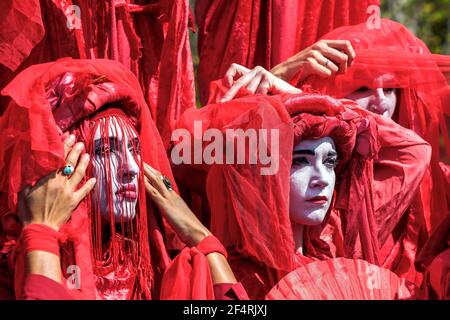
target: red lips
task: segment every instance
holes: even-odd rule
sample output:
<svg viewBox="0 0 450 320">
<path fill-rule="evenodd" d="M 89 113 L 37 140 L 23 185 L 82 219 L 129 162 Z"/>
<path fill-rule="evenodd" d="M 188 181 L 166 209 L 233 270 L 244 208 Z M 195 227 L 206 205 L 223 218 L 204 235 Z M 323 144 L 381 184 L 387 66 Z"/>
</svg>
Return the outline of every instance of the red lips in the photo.
<svg viewBox="0 0 450 320">
<path fill-rule="evenodd" d="M 327 203 L 328 202 L 328 198 L 325 196 L 315 196 L 315 197 L 305 200 L 307 201 L 315 204 L 319 204 L 322 205 Z"/>
<path fill-rule="evenodd" d="M 116 194 L 122 197 L 126 200 L 128 200 L 133 201 L 137 199 L 137 188 L 135 184 L 131 183 L 130 183 L 120 186 L 120 187 Z"/>
</svg>

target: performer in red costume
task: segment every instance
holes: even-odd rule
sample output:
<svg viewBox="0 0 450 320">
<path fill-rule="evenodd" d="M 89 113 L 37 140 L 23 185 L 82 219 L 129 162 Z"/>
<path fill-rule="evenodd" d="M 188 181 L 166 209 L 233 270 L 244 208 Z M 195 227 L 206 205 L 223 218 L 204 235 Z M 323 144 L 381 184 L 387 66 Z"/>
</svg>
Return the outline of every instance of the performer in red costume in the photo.
<svg viewBox="0 0 450 320">
<path fill-rule="evenodd" d="M 204 105 L 208 99 L 209 83 L 214 80 L 221 78 L 231 64 L 235 63 L 251 68 L 259 65 L 269 70 L 298 52 L 310 46 L 326 33 L 338 27 L 357 24 L 369 20 L 371 16 L 379 14 L 378 8 L 379 0 L 307 0 L 289 1 L 277 0 L 263 1 L 259 0 L 250 2 L 235 0 L 197 0 L 195 9 L 198 28 L 198 48 L 200 60 L 198 74 L 200 100 Z"/>
<path fill-rule="evenodd" d="M 226 260 L 227 253 L 221 244 L 198 220 L 177 194 L 170 168 L 161 139 L 153 122 L 136 78 L 122 65 L 110 60 L 75 60 L 68 58 L 56 62 L 32 66 L 18 75 L 2 92 L 13 100 L 1 118 L 0 131 L 3 138 L 0 144 L 1 173 L 0 189 L 8 196 L 2 198 L 1 208 L 3 232 L 11 239 L 7 244 L 2 243 L 2 252 L 15 266 L 15 293 L 17 298 L 34 299 L 184 299 L 245 298 L 245 292 L 236 281 Z M 7 233 L 13 229 L 4 222 L 16 223 L 14 212 L 18 213 L 24 225 L 19 238 L 14 244 L 13 235 Z M 177 249 L 175 233 L 185 246 L 173 261 L 167 249 Z M 83 179 L 86 169 L 89 176 L 96 178 L 96 184 L 90 196 L 82 200 L 93 187 L 93 179 Z M 73 134 L 62 147 L 61 135 Z M 77 187 L 82 180 L 86 182 L 82 188 Z M 80 158 L 84 146 L 87 153 Z M 73 146 L 75 139 L 81 142 Z M 2 284 L 6 282 L 2 273 Z"/>
<path fill-rule="evenodd" d="M 279 154 L 278 169 L 273 175 L 261 175 L 260 169 L 268 166 L 261 164 L 231 164 L 191 165 L 196 169 L 206 172 L 205 188 L 211 212 L 211 229 L 230 251 L 230 264 L 237 277 L 243 284 L 251 298 L 262 298 L 278 280 L 297 266 L 319 259 L 328 259 L 338 256 L 364 259 L 374 264 L 380 264 L 380 243 L 390 226 L 397 224 L 403 211 L 408 207 L 430 160 L 430 146 L 410 130 L 401 127 L 392 121 L 358 108 L 356 104 L 348 100 L 340 101 L 321 95 L 279 95 L 271 97 L 263 95 L 242 96 L 242 91 L 238 92 L 238 99 L 226 103 L 216 104 L 227 90 L 226 86 L 217 82 L 210 105 L 198 110 L 185 112 L 178 127 L 186 129 L 193 135 L 195 121 L 202 121 L 204 131 L 211 128 L 218 129 L 223 132 L 230 129 L 255 130 L 278 130 L 279 141 L 269 137 L 265 145 L 271 146 L 267 152 L 273 156 Z M 235 155 L 242 148 L 249 153 L 249 143 L 236 147 Z M 210 143 L 203 141 L 203 151 Z M 309 173 L 301 173 L 306 167 Z M 322 199 L 311 199 L 319 195 Z"/>
<path fill-rule="evenodd" d="M 163 138 L 163 143 L 168 143 L 174 123 L 185 109 L 195 107 L 194 76 L 188 30 L 190 12 L 188 0 L 147 0 L 143 1 L 125 0 L 82 0 L 78 1 L 66 0 L 26 0 L 22 1 L 6 0 L 0 3 L 2 18 L 0 25 L 0 90 L 22 70 L 31 65 L 52 61 L 64 57 L 88 59 L 103 58 L 119 61 L 135 74 L 138 79 L 155 123 Z M 9 99 L 3 96 L 0 100 L 0 115 L 7 106 Z"/>
<path fill-rule="evenodd" d="M 404 127 L 411 129 L 429 143 L 433 150 L 431 162 L 414 200 L 398 225 L 391 225 L 390 230 L 382 241 L 384 258 L 383 265 L 420 286 L 422 278 L 414 268 L 414 259 L 427 239 L 448 214 L 448 170 L 445 164 L 439 162 L 444 156 L 440 154 L 440 138 L 449 151 L 448 134 L 443 114 L 449 114 L 448 99 L 445 95 L 448 85 L 440 67 L 448 65 L 449 57 L 431 54 L 425 44 L 402 25 L 383 18 L 379 29 L 370 29 L 366 23 L 353 26 L 339 28 L 325 35 L 319 43 L 324 48 L 312 50 L 324 53 L 331 51 L 326 45 L 327 41 L 348 41 L 356 53 L 356 57 L 349 68 L 344 70 L 333 54 L 318 55 L 318 60 L 314 63 L 321 66 L 312 70 L 304 55 L 295 56 L 275 68 L 275 74 L 306 90 L 317 90 L 335 97 L 352 99 L 365 109 L 391 118 Z M 246 70 L 239 66 L 232 66 L 228 72 L 229 84 L 233 85 L 225 97 L 228 101 L 243 85 L 255 92 L 274 91 L 278 93 L 290 87 L 277 84 L 280 80 L 273 80 L 266 70 Z M 233 83 L 234 74 L 245 75 Z"/>
</svg>

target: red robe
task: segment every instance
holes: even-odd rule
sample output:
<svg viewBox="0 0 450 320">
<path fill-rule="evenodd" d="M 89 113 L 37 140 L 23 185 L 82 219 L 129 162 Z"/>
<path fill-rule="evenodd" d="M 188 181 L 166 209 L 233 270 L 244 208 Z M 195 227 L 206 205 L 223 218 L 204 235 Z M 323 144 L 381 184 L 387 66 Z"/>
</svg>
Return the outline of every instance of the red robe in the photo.
<svg viewBox="0 0 450 320">
<path fill-rule="evenodd" d="M 0 2 L 0 12 L 6 15 L 2 20 L 0 27 L 0 91 L 19 72 L 30 65 L 53 61 L 61 57 L 84 58 L 106 58 L 120 61 L 137 76 L 153 118 L 163 138 L 163 142 L 167 145 L 170 139 L 170 133 L 174 123 L 183 111 L 195 106 L 194 76 L 188 30 L 190 12 L 188 0 L 147 0 L 143 1 L 125 0 L 102 1 L 92 0 L 77 1 L 80 11 L 80 19 L 77 18 L 77 12 L 70 10 L 73 0 L 30 0 L 20 1 L 6 0 Z M 10 99 L 4 97 L 0 98 L 0 114 L 4 111 Z"/>
</svg>

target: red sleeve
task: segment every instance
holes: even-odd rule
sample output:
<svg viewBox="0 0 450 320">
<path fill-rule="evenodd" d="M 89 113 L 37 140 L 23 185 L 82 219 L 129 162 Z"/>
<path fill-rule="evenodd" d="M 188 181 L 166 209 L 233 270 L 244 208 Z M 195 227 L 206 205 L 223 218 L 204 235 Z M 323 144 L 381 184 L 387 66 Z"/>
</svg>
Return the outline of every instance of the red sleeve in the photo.
<svg viewBox="0 0 450 320">
<path fill-rule="evenodd" d="M 22 298 L 20 299 L 25 300 L 73 300 L 73 297 L 71 297 L 65 288 L 59 283 L 47 277 L 40 275 L 35 274 L 31 274 L 26 277 Z"/>
<path fill-rule="evenodd" d="M 214 288 L 215 300 L 249 300 L 247 293 L 240 282 L 239 282 L 235 284 L 226 283 L 216 284 L 215 283 Z"/>
<path fill-rule="evenodd" d="M 379 239 L 384 242 L 397 224 L 403 214 L 409 206 L 429 165 L 431 157 L 431 148 L 429 144 L 412 131 L 402 127 L 391 120 L 384 117 L 375 115 L 375 118 L 378 125 L 378 134 L 381 148 L 379 152 L 378 158 L 374 165 L 374 205 L 376 216 L 377 224 L 380 230 Z"/>
</svg>

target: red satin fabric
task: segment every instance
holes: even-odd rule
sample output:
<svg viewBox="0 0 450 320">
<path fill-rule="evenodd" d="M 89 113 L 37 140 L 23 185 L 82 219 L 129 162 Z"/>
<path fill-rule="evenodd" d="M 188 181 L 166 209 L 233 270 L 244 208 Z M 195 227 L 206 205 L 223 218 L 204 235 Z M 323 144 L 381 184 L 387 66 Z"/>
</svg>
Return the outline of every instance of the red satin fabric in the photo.
<svg viewBox="0 0 450 320">
<path fill-rule="evenodd" d="M 225 72 L 232 63 L 237 63 L 250 68 L 259 65 L 269 69 L 317 41 L 321 36 L 337 27 L 360 23 L 367 20 L 369 15 L 366 11 L 370 5 L 379 5 L 379 0 L 304 0 L 294 1 L 272 0 L 268 1 L 210 0 L 197 0 L 195 10 L 198 27 L 198 48 L 200 59 L 198 70 L 199 93 L 201 102 L 205 104 L 207 100 L 210 82 L 223 77 Z"/>
<path fill-rule="evenodd" d="M 19 298 L 22 300 L 72 300 L 73 298 L 63 286 L 59 283 L 47 277 L 41 275 L 29 274 L 25 280 L 25 284 L 22 296 Z"/>
<path fill-rule="evenodd" d="M 163 137 L 166 146 L 170 139 L 170 131 L 179 115 L 185 110 L 195 106 L 194 78 L 188 30 L 190 8 L 188 0 L 177 1 L 173 0 L 128 0 L 124 1 L 116 0 L 105 1 L 89 0 L 74 1 L 50 0 L 28 0 L 19 2 L 7 0 L 1 2 L 0 9 L 2 13 L 0 39 L 4 45 L 0 49 L 0 90 L 22 70 L 31 65 L 52 61 L 64 57 L 95 59 L 100 58 L 112 59 L 120 62 L 133 72 L 138 79 L 154 120 Z M 0 115 L 9 103 L 9 98 L 1 97 L 0 102 Z M 77 5 L 80 10 L 80 18 L 74 18 L 72 5 Z"/>
<path fill-rule="evenodd" d="M 431 299 L 450 300 L 450 213 L 447 218 L 436 230 L 426 244 L 416 260 L 416 266 L 418 270 L 425 271 L 424 280 L 419 297 L 423 299 Z"/>
<path fill-rule="evenodd" d="M 5 173 L 0 183 L 2 195 L 2 217 L 17 209 L 17 194 L 27 184 L 33 184 L 41 177 L 63 166 L 65 162 L 61 134 L 66 130 L 76 134 L 78 140 L 84 141 L 89 151 L 91 116 L 106 104 L 114 103 L 122 109 L 122 113 L 135 128 L 141 138 L 141 159 L 173 180 L 170 167 L 162 141 L 152 119 L 136 77 L 121 64 L 110 60 L 75 60 L 68 58 L 55 62 L 33 66 L 20 73 L 2 92 L 13 100 L 0 120 L 0 132 L 4 138 L 0 143 L 1 172 Z M 70 222 L 63 226 L 60 231 L 68 241 L 61 248 L 61 259 L 64 276 L 67 265 L 78 265 L 81 271 L 81 289 L 69 291 L 73 297 L 85 299 L 125 297 L 118 291 L 124 286 L 135 283 L 137 292 L 127 290 L 127 298 L 141 299 L 158 298 L 164 271 L 170 272 L 177 263 L 183 266 L 186 261 L 178 258 L 171 262 L 166 247 L 177 249 L 179 244 L 175 241 L 174 234 L 149 201 L 145 201 L 145 192 L 141 183 L 139 209 L 143 213 L 134 219 L 141 226 L 137 229 L 139 240 L 136 245 L 139 255 L 139 266 L 130 269 L 128 265 L 104 267 L 98 264 L 93 255 L 92 220 L 96 216 L 91 214 L 88 199 L 80 204 L 72 215 Z M 200 256 L 200 261 L 193 266 L 190 274 L 208 283 L 205 262 L 204 256 L 193 249 L 184 254 Z M 24 274 L 19 267 L 15 275 L 16 296 L 20 297 L 23 288 Z M 195 287 L 191 296 L 213 299 L 213 291 Z M 112 245 L 124 246 L 120 239 Z M 22 265 L 19 255 L 16 265 Z M 16 250 L 10 250 L 10 256 Z M 173 290 L 179 289 L 175 284 Z"/>
<path fill-rule="evenodd" d="M 440 139 L 448 153 L 450 144 L 444 116 L 448 111 L 448 84 L 442 73 L 446 71 L 450 60 L 448 56 L 432 55 L 424 43 L 401 24 L 382 18 L 380 29 L 369 29 L 365 23 L 354 26 L 338 28 L 323 36 L 322 39 L 339 39 L 351 41 L 357 55 L 351 68 L 344 74 L 336 75 L 327 80 L 312 76 L 303 83 L 323 93 L 339 98 L 344 98 L 355 90 L 361 87 L 378 88 L 398 88 L 398 104 L 393 119 L 402 126 L 412 130 L 429 143 L 433 150 L 430 164 L 418 191 L 409 208 L 395 229 L 389 228 L 388 231 L 393 231 L 392 235 L 385 234 L 382 238 L 385 266 L 419 285 L 422 277 L 414 270 L 414 259 L 426 240 L 448 214 L 449 204 L 447 200 L 446 181 L 439 162 L 445 155 L 440 153 Z"/>
<path fill-rule="evenodd" d="M 379 264 L 380 244 L 386 231 L 398 223 L 399 215 L 408 205 L 423 175 L 430 156 L 429 145 L 409 130 L 400 127 L 393 122 L 360 109 L 351 101 L 319 103 L 317 95 L 277 96 L 249 95 L 242 89 L 238 94 L 238 98 L 225 104 L 214 104 L 227 89 L 218 81 L 212 85 L 211 104 L 201 109 L 185 112 L 178 127 L 186 129 L 193 135 L 193 121 L 202 121 L 202 129 L 215 128 L 223 131 L 227 129 L 278 129 L 281 138 L 278 152 L 280 159 L 277 174 L 265 176 L 260 174 L 261 164 L 217 165 L 191 165 L 194 169 L 206 171 L 206 191 L 211 213 L 211 229 L 229 250 L 231 267 L 252 298 L 261 298 L 282 277 L 299 263 L 306 263 L 315 259 L 327 259 L 337 256 L 367 259 Z M 308 259 L 300 259 L 294 255 L 294 245 L 289 217 L 289 176 L 292 163 L 292 152 L 295 139 L 311 137 L 317 138 L 327 134 L 334 135 L 343 158 L 335 204 L 323 225 L 305 229 L 305 251 Z M 290 117 L 299 114 L 297 122 Z M 202 151 L 209 143 L 203 142 Z"/>
</svg>

